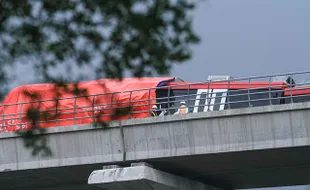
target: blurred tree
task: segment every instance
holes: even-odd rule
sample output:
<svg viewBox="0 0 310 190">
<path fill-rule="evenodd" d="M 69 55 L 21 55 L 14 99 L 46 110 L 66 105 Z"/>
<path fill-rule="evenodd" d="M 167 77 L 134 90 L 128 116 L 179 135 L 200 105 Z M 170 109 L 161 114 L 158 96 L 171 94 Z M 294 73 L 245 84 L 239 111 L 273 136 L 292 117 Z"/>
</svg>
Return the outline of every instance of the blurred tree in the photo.
<svg viewBox="0 0 310 190">
<path fill-rule="evenodd" d="M 189 14 L 194 8 L 193 1 L 185 0 L 77 0 L 0 0 L 0 83 L 4 84 L 8 81 L 4 68 L 19 63 L 32 65 L 36 72 L 36 76 L 43 78 L 45 82 L 52 82 L 64 88 L 66 83 L 72 80 L 69 75 L 53 75 L 51 71 L 61 64 L 69 70 L 77 66 L 81 68 L 86 65 L 93 68 L 97 78 L 107 77 L 112 78 L 122 78 L 125 71 L 129 71 L 133 76 L 137 77 L 168 74 L 173 63 L 180 63 L 190 59 L 191 55 L 190 45 L 199 42 L 199 38 L 192 30 L 192 21 Z M 38 132 L 25 132 L 18 132 L 25 137 L 26 146 L 33 147 L 39 144 L 34 150 L 35 155 L 46 143 L 46 139 L 39 143 L 29 142 L 29 138 L 33 137 L 37 140 L 43 138 L 36 138 Z M 40 115 L 31 109 L 27 116 L 35 123 L 34 115 Z M 75 90 L 71 92 L 76 95 L 82 90 Z M 40 129 L 39 134 L 45 133 Z"/>
</svg>

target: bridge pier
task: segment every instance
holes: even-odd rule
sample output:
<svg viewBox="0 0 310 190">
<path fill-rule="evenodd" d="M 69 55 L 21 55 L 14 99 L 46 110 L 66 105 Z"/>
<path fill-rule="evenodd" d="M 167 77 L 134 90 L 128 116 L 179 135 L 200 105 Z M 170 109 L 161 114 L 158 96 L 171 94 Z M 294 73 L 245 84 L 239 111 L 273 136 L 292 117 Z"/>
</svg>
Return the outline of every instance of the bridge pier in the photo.
<svg viewBox="0 0 310 190">
<path fill-rule="evenodd" d="M 126 167 L 122 168 L 116 165 L 105 167 L 101 170 L 97 170 L 93 171 L 89 177 L 88 182 L 89 185 L 100 187 L 109 190 L 126 190 L 130 189 L 135 190 L 220 190 L 218 188 L 175 175 L 168 173 L 160 171 L 145 163 L 135 163 L 130 165 L 132 167 Z"/>
</svg>

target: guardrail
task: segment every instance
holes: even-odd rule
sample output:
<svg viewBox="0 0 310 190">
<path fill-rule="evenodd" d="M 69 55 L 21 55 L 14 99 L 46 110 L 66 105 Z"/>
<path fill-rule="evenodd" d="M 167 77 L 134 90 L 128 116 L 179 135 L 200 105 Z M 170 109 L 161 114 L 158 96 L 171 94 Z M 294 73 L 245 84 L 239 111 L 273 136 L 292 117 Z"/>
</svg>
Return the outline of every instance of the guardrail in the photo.
<svg viewBox="0 0 310 190">
<path fill-rule="evenodd" d="M 13 126 L 13 130 L 26 129 L 33 124 L 27 117 L 27 112 L 23 111 L 25 107 L 30 105 L 35 106 L 40 112 L 46 114 L 47 118 L 43 119 L 41 114 L 41 120 L 36 122 L 38 127 L 44 126 L 44 123 L 52 123 L 53 126 L 64 126 L 60 123 L 66 122 L 70 124 L 89 123 L 96 121 L 96 119 L 104 117 L 105 118 L 111 117 L 115 109 L 130 106 L 131 110 L 124 119 L 134 118 L 149 117 L 155 101 L 159 105 L 166 105 L 155 110 L 159 116 L 165 115 L 178 114 L 179 104 L 181 101 L 185 101 L 185 105 L 188 112 L 207 111 L 214 111 L 215 106 L 219 108 L 218 110 L 228 109 L 232 109 L 239 105 L 239 107 L 246 107 L 261 106 L 257 102 L 264 102 L 263 105 L 270 105 L 288 103 L 294 103 L 297 97 L 309 97 L 310 102 L 310 95 L 307 90 L 310 90 L 309 82 L 297 82 L 310 77 L 310 71 L 301 72 L 278 74 L 250 77 L 245 77 L 219 81 L 208 81 L 192 83 L 172 85 L 155 88 L 138 89 L 129 91 L 100 94 L 77 97 L 60 98 L 56 100 L 45 100 L 29 102 L 23 102 L 12 104 L 4 104 L 0 106 L 2 109 L 0 127 L 0 131 L 11 131 L 7 129 Z M 191 93 L 191 88 L 196 85 L 206 85 L 206 92 L 203 98 L 201 93 Z M 155 98 L 150 95 L 158 90 L 167 90 L 168 96 Z M 212 86 L 216 84 L 220 84 L 225 87 L 221 94 L 212 91 Z M 187 91 L 187 93 L 180 95 L 169 94 L 177 87 Z M 282 76 L 290 80 L 285 83 L 273 82 L 273 78 Z M 129 96 L 129 101 L 117 101 L 116 103 L 114 98 L 123 95 Z M 62 101 L 73 100 L 73 105 L 65 107 L 59 107 Z M 14 106 L 19 108 L 18 113 L 5 114 L 7 110 Z M 95 99 L 108 98 L 111 100 L 104 104 L 96 103 Z M 147 96 L 137 100 L 134 96 L 138 92 L 144 92 Z M 39 105 L 48 104 L 57 104 L 47 109 L 41 109 Z M 241 84 L 245 87 L 241 89 L 231 89 L 236 83 Z M 81 106 L 77 102 L 81 99 L 88 100 L 88 104 Z M 242 97 L 241 100 L 236 101 L 236 97 Z M 264 98 L 256 98 L 263 94 Z M 204 104 L 196 104 L 202 100 Z M 295 93 L 301 91 L 305 93 Z"/>
</svg>

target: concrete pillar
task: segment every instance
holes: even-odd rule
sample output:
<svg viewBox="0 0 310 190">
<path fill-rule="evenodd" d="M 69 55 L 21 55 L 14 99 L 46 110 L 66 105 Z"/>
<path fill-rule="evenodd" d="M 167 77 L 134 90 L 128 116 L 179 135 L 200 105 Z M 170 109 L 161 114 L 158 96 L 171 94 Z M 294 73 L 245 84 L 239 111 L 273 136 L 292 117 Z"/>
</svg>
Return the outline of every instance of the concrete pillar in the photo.
<svg viewBox="0 0 310 190">
<path fill-rule="evenodd" d="M 118 166 L 112 166 L 106 167 L 102 170 L 97 170 L 93 171 L 89 177 L 88 182 L 89 185 L 100 187 L 109 190 L 173 190 L 218 190 L 220 189 L 208 185 L 185 178 L 168 173 L 157 170 L 153 168 L 149 165 L 142 163 L 131 164 L 131 167 L 126 167 L 122 168 Z"/>
</svg>

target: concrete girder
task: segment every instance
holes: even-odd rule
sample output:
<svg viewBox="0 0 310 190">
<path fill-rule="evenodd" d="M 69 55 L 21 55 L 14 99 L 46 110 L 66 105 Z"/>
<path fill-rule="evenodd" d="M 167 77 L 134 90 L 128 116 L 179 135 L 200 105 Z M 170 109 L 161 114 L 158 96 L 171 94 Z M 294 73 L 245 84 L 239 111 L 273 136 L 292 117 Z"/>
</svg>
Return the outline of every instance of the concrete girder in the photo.
<svg viewBox="0 0 310 190">
<path fill-rule="evenodd" d="M 126 167 L 122 168 L 117 166 L 113 166 L 107 167 L 102 170 L 97 170 L 93 171 L 89 177 L 88 182 L 89 185 L 97 186 L 109 190 L 172 190 L 220 190 L 218 188 L 211 186 L 198 182 L 185 178 L 161 171 L 153 168 L 149 165 L 143 163 L 141 164 L 132 164 L 131 167 Z"/>
</svg>

